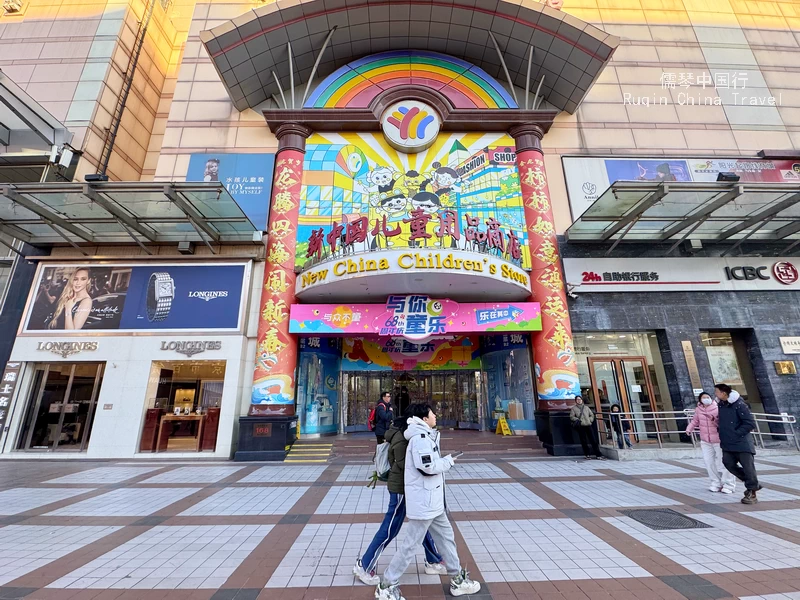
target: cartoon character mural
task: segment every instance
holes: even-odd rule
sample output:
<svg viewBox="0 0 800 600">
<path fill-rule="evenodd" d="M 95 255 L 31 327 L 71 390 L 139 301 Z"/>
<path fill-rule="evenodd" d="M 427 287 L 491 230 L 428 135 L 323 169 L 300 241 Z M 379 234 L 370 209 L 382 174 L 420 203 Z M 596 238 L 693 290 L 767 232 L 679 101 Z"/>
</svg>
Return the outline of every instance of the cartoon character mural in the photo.
<svg viewBox="0 0 800 600">
<path fill-rule="evenodd" d="M 506 135 L 481 133 L 440 135 L 431 148 L 416 154 L 404 154 L 389 146 L 381 134 L 364 133 L 314 134 L 307 142 L 300 205 L 296 266 L 302 268 L 327 257 L 356 252 L 415 247 L 450 248 L 494 253 L 523 267 L 531 265 L 513 140 Z"/>
</svg>

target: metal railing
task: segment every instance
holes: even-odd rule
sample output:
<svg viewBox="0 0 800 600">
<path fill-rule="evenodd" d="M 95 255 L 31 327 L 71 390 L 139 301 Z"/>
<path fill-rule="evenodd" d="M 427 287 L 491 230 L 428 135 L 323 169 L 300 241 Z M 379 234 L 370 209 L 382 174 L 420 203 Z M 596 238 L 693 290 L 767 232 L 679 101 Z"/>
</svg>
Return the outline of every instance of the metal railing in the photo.
<svg viewBox="0 0 800 600">
<path fill-rule="evenodd" d="M 665 443 L 691 443 L 694 448 L 699 440 L 699 432 L 695 430 L 689 434 L 684 433 L 693 416 L 694 408 L 681 411 L 644 412 L 635 414 L 602 412 L 596 414 L 601 444 L 606 441 L 617 445 L 617 433 L 611 425 L 611 415 L 618 416 L 624 433 L 638 441 L 655 439 L 659 448 L 663 448 Z M 755 443 L 763 449 L 767 447 L 764 440 L 765 436 L 771 436 L 787 442 L 792 441 L 799 452 L 800 442 L 796 426 L 797 421 L 796 416 L 785 414 L 752 413 L 758 427 L 752 433 Z M 623 423 L 629 423 L 629 430 L 625 432 Z M 766 426 L 767 431 L 762 431 L 762 423 Z M 688 435 L 689 442 L 684 441 Z"/>
</svg>

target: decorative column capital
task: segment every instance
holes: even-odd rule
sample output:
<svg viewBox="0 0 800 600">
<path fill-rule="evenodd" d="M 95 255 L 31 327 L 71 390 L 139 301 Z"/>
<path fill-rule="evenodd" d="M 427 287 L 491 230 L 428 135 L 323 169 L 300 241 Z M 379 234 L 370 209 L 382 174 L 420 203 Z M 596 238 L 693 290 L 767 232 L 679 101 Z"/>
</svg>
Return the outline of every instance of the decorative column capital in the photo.
<svg viewBox="0 0 800 600">
<path fill-rule="evenodd" d="M 534 150 L 541 153 L 541 141 L 545 131 L 538 125 L 531 123 L 527 123 L 513 126 L 509 130 L 509 134 L 514 138 L 517 152 L 518 153 L 530 150 Z"/>
<path fill-rule="evenodd" d="M 306 140 L 311 134 L 313 130 L 302 124 L 294 122 L 287 122 L 279 125 L 276 130 L 275 134 L 278 140 L 278 152 L 285 150 L 295 150 L 305 153 Z"/>
</svg>

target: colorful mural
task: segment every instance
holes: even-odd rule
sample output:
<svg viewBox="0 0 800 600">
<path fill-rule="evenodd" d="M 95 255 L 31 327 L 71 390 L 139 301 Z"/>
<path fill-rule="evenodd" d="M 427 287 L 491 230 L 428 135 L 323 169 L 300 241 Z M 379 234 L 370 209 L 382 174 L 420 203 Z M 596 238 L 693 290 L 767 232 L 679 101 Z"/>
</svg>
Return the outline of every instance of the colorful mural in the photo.
<svg viewBox="0 0 800 600">
<path fill-rule="evenodd" d="M 342 371 L 365 370 L 373 371 L 380 370 L 409 371 L 473 369 L 481 370 L 479 336 L 451 336 L 447 338 L 438 338 L 416 343 L 401 338 L 383 337 L 343 337 Z"/>
<path fill-rule="evenodd" d="M 504 134 L 441 134 L 430 148 L 416 154 L 403 154 L 391 147 L 380 133 L 344 134 L 314 134 L 307 143 L 300 204 L 296 266 L 302 268 L 330 256 L 335 257 L 381 249 L 414 248 L 449 248 L 488 253 L 505 259 L 524 268 L 530 265 L 524 214 L 513 140 Z"/>
<path fill-rule="evenodd" d="M 316 89 L 305 103 L 305 108 L 366 108 L 381 92 L 402 85 L 418 85 L 436 90 L 448 99 L 456 109 L 490 108 L 518 108 L 514 100 L 498 82 L 479 67 L 453 57 L 433 52 L 419 51 L 389 51 L 362 58 L 340 68 L 327 77 Z"/>
</svg>

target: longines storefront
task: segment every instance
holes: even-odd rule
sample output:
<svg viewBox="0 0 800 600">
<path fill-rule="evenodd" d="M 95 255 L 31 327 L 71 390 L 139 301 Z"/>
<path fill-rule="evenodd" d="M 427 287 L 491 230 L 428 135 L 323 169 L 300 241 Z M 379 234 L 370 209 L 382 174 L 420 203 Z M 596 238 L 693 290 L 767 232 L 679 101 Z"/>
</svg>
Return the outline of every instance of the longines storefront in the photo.
<svg viewBox="0 0 800 600">
<path fill-rule="evenodd" d="M 252 263 L 216 261 L 132 262 L 121 261 L 41 262 L 1 389 L 8 403 L 3 416 L 8 429 L 3 439 L 3 452 L 46 453 L 50 456 L 84 453 L 87 457 L 118 458 L 169 455 L 191 457 L 200 452 L 226 458 L 231 454 L 243 369 L 247 363 L 246 308 L 249 300 Z"/>
</svg>

